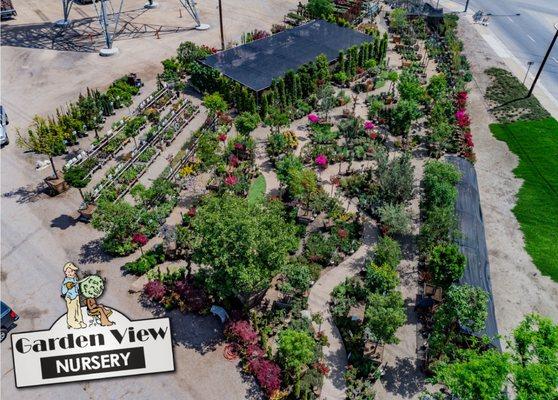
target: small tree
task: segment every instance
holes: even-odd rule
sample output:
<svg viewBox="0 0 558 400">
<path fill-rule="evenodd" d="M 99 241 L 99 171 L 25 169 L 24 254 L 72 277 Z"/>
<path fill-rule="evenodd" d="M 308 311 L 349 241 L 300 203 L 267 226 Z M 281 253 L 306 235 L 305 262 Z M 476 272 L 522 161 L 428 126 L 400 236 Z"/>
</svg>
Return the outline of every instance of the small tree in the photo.
<svg viewBox="0 0 558 400">
<path fill-rule="evenodd" d="M 460 251 L 458 246 L 454 244 L 442 244 L 433 248 L 429 256 L 428 262 L 428 266 L 433 275 L 434 281 L 441 286 L 445 288 L 457 281 L 462 277 L 466 266 L 466 257 Z"/>
<path fill-rule="evenodd" d="M 235 126 L 238 132 L 243 135 L 247 135 L 251 132 L 256 129 L 260 121 L 260 118 L 258 114 L 249 112 L 244 112 L 238 116 L 235 120 Z"/>
<path fill-rule="evenodd" d="M 279 133 L 281 127 L 288 126 L 289 122 L 289 118 L 287 114 L 282 112 L 279 108 L 275 107 L 269 107 L 267 117 L 265 121 L 271 128 L 272 133 Z"/>
<path fill-rule="evenodd" d="M 53 157 L 65 153 L 66 147 L 64 140 L 65 136 L 61 129 L 60 130 L 54 122 L 48 122 L 43 118 L 36 115 L 33 119 L 32 127 L 28 130 L 27 137 L 22 136 L 19 132 L 17 132 L 18 136 L 17 141 L 18 146 L 25 150 L 44 155 L 49 157 L 52 169 L 55 177 L 58 178 L 58 174 L 54 164 Z"/>
<path fill-rule="evenodd" d="M 394 134 L 404 136 L 405 140 L 409 133 L 412 123 L 422 115 L 417 102 L 413 100 L 400 100 L 392 110 L 391 117 L 391 121 L 390 125 L 394 133 Z"/>
<path fill-rule="evenodd" d="M 91 179 L 88 175 L 89 171 L 81 165 L 73 165 L 67 169 L 64 173 L 64 179 L 69 185 L 78 189 L 83 201 L 85 201 L 85 198 L 82 189 L 87 186 Z"/>
<path fill-rule="evenodd" d="M 394 269 L 398 266 L 401 260 L 401 249 L 399 243 L 395 240 L 387 236 L 382 236 L 379 240 L 374 250 L 374 262 L 379 265 L 387 264 Z"/>
<path fill-rule="evenodd" d="M 396 291 L 391 291 L 386 295 L 375 293 L 371 294 L 368 298 L 368 306 L 366 307 L 364 321 L 365 332 L 374 340 L 379 343 L 394 344 L 398 343 L 399 339 L 395 336 L 397 329 L 403 325 L 407 319 L 405 313 L 404 302 L 400 292 Z"/>
<path fill-rule="evenodd" d="M 406 28 L 408 27 L 407 15 L 407 11 L 403 8 L 395 8 L 389 16 L 389 23 L 391 28 L 398 32 L 402 32 Z"/>
<path fill-rule="evenodd" d="M 529 314 L 513 332 L 513 338 L 508 342 L 512 353 L 513 367 L 513 384 L 519 400 L 542 399 L 553 399 L 558 398 L 558 325 L 548 318 L 535 314 Z"/>
<path fill-rule="evenodd" d="M 306 9 L 308 14 L 310 18 L 317 19 L 326 19 L 333 14 L 334 10 L 334 6 L 332 0 L 309 0 Z"/>
<path fill-rule="evenodd" d="M 321 86 L 318 91 L 317 95 L 318 99 L 318 109 L 324 113 L 326 122 L 328 119 L 328 115 L 331 109 L 337 105 L 337 100 L 335 96 L 335 91 L 332 85 L 328 84 L 327 85 Z"/>
<path fill-rule="evenodd" d="M 441 383 L 448 387 L 453 395 L 462 400 L 494 400 L 507 398 L 502 393 L 506 379 L 510 371 L 509 356 L 501 353 L 495 350 L 489 350 L 483 353 L 479 354 L 477 350 L 465 350 L 460 353 L 460 361 L 452 363 L 440 363 L 435 367 L 436 379 Z"/>
<path fill-rule="evenodd" d="M 219 112 L 223 112 L 227 110 L 228 106 L 226 102 L 218 92 L 211 94 L 206 94 L 203 98 L 203 103 L 205 107 L 209 110 L 211 116 L 214 117 Z"/>
<path fill-rule="evenodd" d="M 399 276 L 396 270 L 391 266 L 387 264 L 378 265 L 372 261 L 366 268 L 365 281 L 369 290 L 381 294 L 386 294 L 397 287 L 399 284 Z"/>
</svg>

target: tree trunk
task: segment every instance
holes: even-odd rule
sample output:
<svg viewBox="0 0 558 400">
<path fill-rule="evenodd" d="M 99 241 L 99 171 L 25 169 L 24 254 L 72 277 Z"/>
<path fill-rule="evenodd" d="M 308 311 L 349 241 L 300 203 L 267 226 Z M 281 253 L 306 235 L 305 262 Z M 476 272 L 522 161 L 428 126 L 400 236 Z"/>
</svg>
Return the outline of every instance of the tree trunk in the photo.
<svg viewBox="0 0 558 400">
<path fill-rule="evenodd" d="M 78 188 L 78 190 L 80 194 L 83 201 L 85 202 L 85 198 L 82 191 L 82 188 Z"/>
<path fill-rule="evenodd" d="M 59 178 L 59 177 L 54 164 L 53 157 L 51 156 L 49 156 L 49 159 L 51 163 L 51 167 L 52 167 L 55 178 Z"/>
</svg>

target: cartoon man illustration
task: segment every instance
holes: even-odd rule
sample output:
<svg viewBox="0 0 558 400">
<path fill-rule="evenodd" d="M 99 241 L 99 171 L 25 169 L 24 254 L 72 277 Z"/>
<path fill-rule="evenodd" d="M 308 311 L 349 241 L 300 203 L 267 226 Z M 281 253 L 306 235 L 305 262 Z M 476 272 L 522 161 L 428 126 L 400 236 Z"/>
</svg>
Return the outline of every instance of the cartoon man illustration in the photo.
<svg viewBox="0 0 558 400">
<path fill-rule="evenodd" d="M 103 294 L 104 288 L 104 283 L 101 277 L 97 275 L 91 275 L 79 281 L 81 293 L 85 299 L 85 301 L 87 308 L 87 312 L 89 316 L 93 317 L 93 321 L 91 324 L 96 325 L 98 319 L 101 326 L 109 326 L 114 325 L 114 322 L 110 321 L 109 318 L 113 311 L 106 307 L 102 304 L 98 304 L 96 300 L 98 298 Z"/>
<path fill-rule="evenodd" d="M 79 294 L 79 285 L 77 277 L 77 273 L 78 267 L 68 261 L 64 266 L 63 270 L 66 276 L 62 283 L 61 292 L 66 302 L 67 308 L 67 324 L 68 328 L 79 329 L 87 326 L 83 321 L 83 317 L 81 309 Z"/>
</svg>

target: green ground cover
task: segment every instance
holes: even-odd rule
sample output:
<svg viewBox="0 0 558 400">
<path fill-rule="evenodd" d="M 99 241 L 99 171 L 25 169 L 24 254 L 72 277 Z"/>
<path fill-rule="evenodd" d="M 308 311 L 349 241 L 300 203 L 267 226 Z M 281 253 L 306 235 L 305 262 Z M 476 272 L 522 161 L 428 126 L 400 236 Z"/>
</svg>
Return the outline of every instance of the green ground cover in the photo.
<svg viewBox="0 0 558 400">
<path fill-rule="evenodd" d="M 525 180 L 518 194 L 518 201 L 513 210 L 520 224 L 525 237 L 526 249 L 541 272 L 558 282 L 558 121 L 552 118 L 535 121 L 523 121 L 507 124 L 494 124 L 489 127 L 496 138 L 506 142 L 510 150 L 519 157 L 520 163 L 514 171 L 515 175 Z"/>
<path fill-rule="evenodd" d="M 263 199 L 265 194 L 266 187 L 266 183 L 264 175 L 259 175 L 251 184 L 248 193 L 247 198 L 250 203 L 253 203 Z"/>
</svg>

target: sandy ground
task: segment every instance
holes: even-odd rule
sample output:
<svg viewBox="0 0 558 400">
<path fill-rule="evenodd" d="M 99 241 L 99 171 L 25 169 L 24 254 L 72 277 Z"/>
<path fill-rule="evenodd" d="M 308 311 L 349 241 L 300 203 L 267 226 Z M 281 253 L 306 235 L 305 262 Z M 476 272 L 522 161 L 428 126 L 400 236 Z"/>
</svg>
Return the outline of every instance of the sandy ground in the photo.
<svg viewBox="0 0 558 400">
<path fill-rule="evenodd" d="M 517 220 L 511 211 L 517 200 L 516 196 L 523 181 L 515 177 L 512 171 L 518 164 L 518 158 L 509 151 L 506 144 L 495 139 L 489 130 L 488 124 L 498 122 L 488 113 L 483 95 L 490 81 L 483 71 L 492 66 L 506 68 L 505 64 L 482 39 L 474 27 L 466 21 L 461 21 L 459 28 L 462 39 L 465 45 L 465 53 L 470 61 L 474 77 L 474 81 L 470 87 L 471 91 L 468 106 L 472 121 L 472 130 L 477 158 L 476 169 L 478 177 L 482 210 L 484 218 L 497 322 L 500 334 L 508 335 L 527 313 L 538 312 L 558 322 L 558 284 L 547 277 L 541 275 L 524 248 L 524 239 Z"/>
<path fill-rule="evenodd" d="M 14 0 L 19 15 L 16 19 L 2 24 L 1 71 L 1 103 L 7 110 L 10 120 L 8 131 L 12 142 L 0 151 L 1 175 L 1 298 L 20 314 L 16 331 L 47 329 L 66 309 L 59 295 L 63 263 L 74 260 L 83 271 L 97 271 L 109 281 L 102 302 L 123 311 L 130 319 L 148 318 L 152 313 L 138 303 L 137 296 L 127 293 L 135 279 L 121 276 L 120 266 L 138 255 L 117 259 L 106 258 L 99 251 L 100 233 L 89 226 L 75 221 L 80 200 L 78 192 L 73 189 L 53 199 L 42 192 L 41 180 L 50 170 L 35 171 L 34 160 L 44 158 L 22 153 L 15 143 L 15 128 L 26 128 L 33 115 L 53 113 L 55 109 L 76 98 L 86 87 L 101 88 L 128 72 L 137 72 L 146 83 L 143 96 L 147 95 L 161 69 L 159 61 L 173 55 L 180 42 L 190 40 L 214 46 L 219 45 L 218 12 L 215 2 L 199 2 L 202 20 L 214 27 L 204 32 L 193 31 L 194 21 L 183 12 L 183 18 L 179 18 L 179 1 L 159 1 L 161 8 L 138 16 L 136 22 L 188 28 L 176 33 L 162 34 L 157 40 L 152 31 L 137 38 L 122 38 L 116 43 L 121 53 L 113 58 L 101 58 L 96 52 L 74 52 L 51 50 L 52 29 L 49 22 L 61 18 L 60 2 L 55 0 Z M 172 315 L 172 325 L 175 342 L 175 373 L 126 378 L 110 381 L 97 381 L 18 390 L 14 386 L 10 344 L 9 339 L 1 344 L 2 398 L 33 399 L 37 398 L 56 399 L 71 396 L 77 399 L 141 399 L 148 398 L 171 399 L 238 399 L 258 397 L 258 390 L 251 379 L 242 375 L 236 365 L 223 359 L 221 346 L 222 324 L 212 317 Z M 223 0 L 227 40 L 238 40 L 242 32 L 256 28 L 268 28 L 296 5 L 295 1 L 245 0 L 241 10 L 233 0 Z M 71 18 L 78 19 L 93 15 L 93 7 L 74 5 Z M 125 10 L 139 9 L 144 0 L 126 0 Z M 190 134 L 187 128 L 176 140 L 182 144 Z M 63 160 L 58 157 L 57 166 L 61 168 Z M 116 118 L 128 113 L 122 110 Z M 89 138 L 81 141 L 86 147 Z"/>
</svg>

